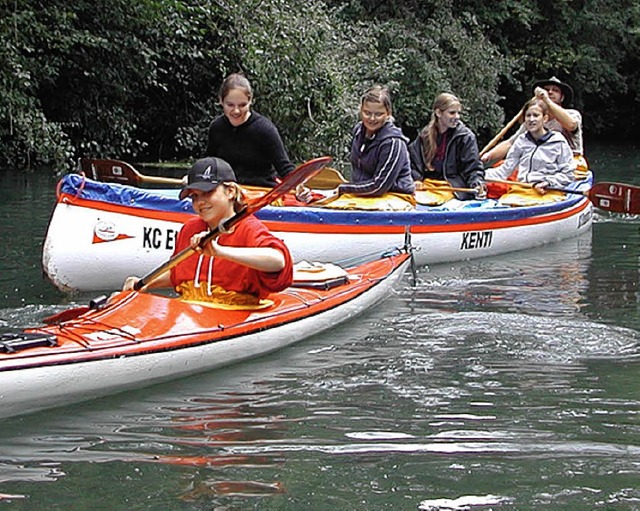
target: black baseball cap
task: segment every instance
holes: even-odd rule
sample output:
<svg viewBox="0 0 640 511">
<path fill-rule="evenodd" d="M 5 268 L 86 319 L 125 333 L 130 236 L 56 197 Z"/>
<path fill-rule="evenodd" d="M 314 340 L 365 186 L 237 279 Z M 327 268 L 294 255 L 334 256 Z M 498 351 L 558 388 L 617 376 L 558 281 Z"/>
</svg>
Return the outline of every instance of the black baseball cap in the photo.
<svg viewBox="0 0 640 511">
<path fill-rule="evenodd" d="M 216 157 L 208 157 L 196 161 L 191 168 L 187 176 L 187 183 L 180 192 L 180 200 L 188 196 L 190 190 L 199 190 L 205 192 L 209 192 L 213 190 L 220 184 L 224 182 L 236 182 L 236 177 L 234 172 L 230 165 L 226 161 Z"/>
</svg>

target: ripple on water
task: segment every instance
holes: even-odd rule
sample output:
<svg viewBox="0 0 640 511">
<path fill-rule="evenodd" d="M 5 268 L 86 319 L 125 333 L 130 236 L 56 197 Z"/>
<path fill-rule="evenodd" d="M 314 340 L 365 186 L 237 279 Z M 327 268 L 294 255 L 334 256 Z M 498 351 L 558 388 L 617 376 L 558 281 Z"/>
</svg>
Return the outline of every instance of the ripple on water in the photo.
<svg viewBox="0 0 640 511">
<path fill-rule="evenodd" d="M 49 305 L 33 304 L 28 304 L 20 308 L 10 308 L 0 309 L 0 327 L 16 330 L 20 330 L 28 327 L 42 324 L 42 318 L 68 307 L 58 307 Z"/>
<path fill-rule="evenodd" d="M 568 363 L 582 359 L 599 358 L 632 359 L 640 356 L 640 335 L 635 330 L 573 318 L 569 319 L 555 317 L 514 314 L 471 312 L 462 312 L 451 314 L 428 314 L 413 316 L 418 326 L 412 336 L 414 347 L 425 344 L 429 347 L 442 350 L 444 346 L 452 347 L 463 341 L 475 351 L 499 358 L 507 357 L 530 361 L 557 364 Z"/>
</svg>

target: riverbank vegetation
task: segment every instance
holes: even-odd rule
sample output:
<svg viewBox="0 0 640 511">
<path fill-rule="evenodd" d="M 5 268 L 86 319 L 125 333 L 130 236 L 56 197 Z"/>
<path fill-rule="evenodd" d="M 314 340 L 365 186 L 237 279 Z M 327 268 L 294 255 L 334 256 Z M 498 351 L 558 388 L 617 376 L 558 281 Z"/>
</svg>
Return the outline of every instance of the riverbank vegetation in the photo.
<svg viewBox="0 0 640 511">
<path fill-rule="evenodd" d="M 409 0 L 397 3 L 374 0 L 308 0 L 302 3 L 291 0 L 75 0 L 5 0 L 0 7 L 0 166 L 19 168 L 49 165 L 67 169 L 78 156 L 114 157 L 134 161 L 196 158 L 203 154 L 208 123 L 217 112 L 217 88 L 226 74 L 242 70 L 251 80 L 256 92 L 255 109 L 271 118 L 279 128 L 293 160 L 298 161 L 324 154 L 343 160 L 361 93 L 374 82 L 388 85 L 394 93 L 394 116 L 409 137 L 427 123 L 432 99 L 443 90 L 453 91 L 464 101 L 464 121 L 478 133 L 481 144 L 491 138 L 530 96 L 534 80 L 555 75 L 573 85 L 576 95 L 574 105 L 584 112 L 586 137 L 628 137 L 637 132 L 640 115 L 640 8 L 635 0 L 561 0 L 553 1 Z"/>
</svg>

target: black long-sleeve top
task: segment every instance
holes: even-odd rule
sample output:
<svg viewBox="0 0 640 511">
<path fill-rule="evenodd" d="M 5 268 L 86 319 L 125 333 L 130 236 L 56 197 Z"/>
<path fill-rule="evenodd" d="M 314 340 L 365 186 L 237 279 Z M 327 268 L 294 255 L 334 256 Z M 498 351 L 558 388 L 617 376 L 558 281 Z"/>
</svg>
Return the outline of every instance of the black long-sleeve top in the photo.
<svg viewBox="0 0 640 511">
<path fill-rule="evenodd" d="M 253 110 L 248 120 L 235 128 L 224 115 L 217 116 L 209 126 L 206 156 L 218 157 L 228 162 L 233 169 L 240 184 L 271 187 L 276 185 L 276 176 L 285 176 L 295 167 L 290 161 L 283 142 L 275 125 L 268 119 Z"/>
</svg>

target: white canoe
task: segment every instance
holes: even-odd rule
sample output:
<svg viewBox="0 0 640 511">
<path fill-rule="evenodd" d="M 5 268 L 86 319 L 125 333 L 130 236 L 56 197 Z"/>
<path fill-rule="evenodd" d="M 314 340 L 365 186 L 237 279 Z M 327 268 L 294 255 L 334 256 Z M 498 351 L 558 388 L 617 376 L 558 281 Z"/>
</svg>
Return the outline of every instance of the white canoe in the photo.
<svg viewBox="0 0 640 511">
<path fill-rule="evenodd" d="M 416 247 L 416 264 L 422 265 L 486 257 L 526 249 L 578 235 L 591 228 L 593 208 L 588 198 L 578 194 L 568 194 L 565 200 L 528 206 L 513 207 L 501 205 L 495 200 L 460 201 L 452 200 L 438 207 L 420 206 L 411 211 L 340 210 L 317 207 L 264 207 L 256 215 L 287 243 L 296 261 L 309 260 L 328 262 L 344 262 L 383 252 L 390 246 L 402 245 L 406 229 L 410 228 L 412 245 Z M 179 201 L 177 190 L 152 190 L 94 181 L 71 173 L 62 179 L 43 248 L 43 266 L 45 274 L 57 288 L 69 292 L 119 289 L 127 275 L 144 275 L 171 257 L 177 233 L 183 222 L 194 214 L 189 200 Z M 587 190 L 591 184 L 591 179 L 574 184 L 578 189 Z"/>
</svg>

